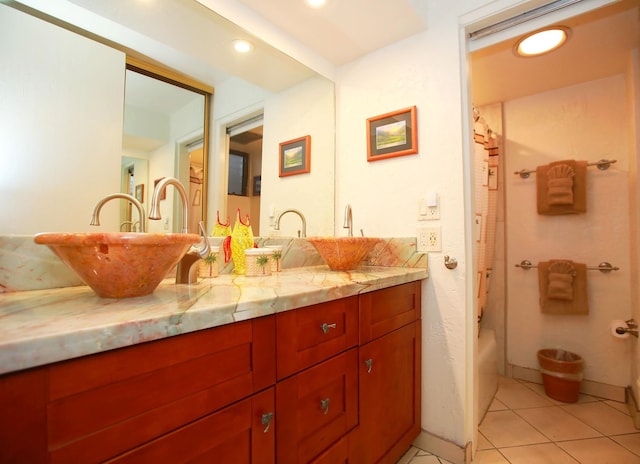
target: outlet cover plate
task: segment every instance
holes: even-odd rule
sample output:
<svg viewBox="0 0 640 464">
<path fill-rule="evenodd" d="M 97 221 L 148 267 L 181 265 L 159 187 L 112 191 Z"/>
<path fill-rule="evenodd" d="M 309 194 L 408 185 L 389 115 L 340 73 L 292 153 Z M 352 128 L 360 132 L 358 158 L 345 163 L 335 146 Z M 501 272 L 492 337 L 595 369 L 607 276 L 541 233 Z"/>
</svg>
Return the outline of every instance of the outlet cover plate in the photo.
<svg viewBox="0 0 640 464">
<path fill-rule="evenodd" d="M 441 227 L 429 227 L 427 228 L 417 228 L 417 252 L 441 252 Z"/>
</svg>

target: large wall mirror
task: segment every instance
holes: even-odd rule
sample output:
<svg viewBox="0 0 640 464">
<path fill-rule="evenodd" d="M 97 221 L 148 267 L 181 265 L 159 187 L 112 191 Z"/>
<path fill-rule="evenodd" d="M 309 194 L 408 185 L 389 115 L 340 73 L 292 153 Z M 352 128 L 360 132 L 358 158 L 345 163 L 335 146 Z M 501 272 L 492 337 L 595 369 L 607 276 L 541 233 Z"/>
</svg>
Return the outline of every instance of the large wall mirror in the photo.
<svg viewBox="0 0 640 464">
<path fill-rule="evenodd" d="M 201 214 L 210 233 L 218 216 L 234 221 L 237 207 L 228 203 L 229 138 L 228 127 L 261 113 L 263 117 L 262 154 L 260 162 L 253 163 L 245 199 L 257 208 L 240 207 L 243 214 L 251 214 L 255 235 L 295 236 L 300 227 L 295 217 L 283 219 L 279 233 L 273 230 L 274 216 L 285 209 L 296 208 L 306 215 L 309 235 L 334 234 L 334 87 L 333 83 L 194 0 L 174 0 L 170 9 L 160 2 L 132 2 L 128 0 L 53 0 L 49 2 L 18 0 L 0 6 L 5 47 L 0 49 L 3 65 L 11 71 L 0 92 L 6 114 L 12 115 L 2 129 L 6 153 L 14 153 L 3 178 L 3 197 L 20 199 L 0 205 L 0 214 L 13 220 L 3 222 L 0 233 L 31 234 L 46 231 L 96 231 L 88 225 L 88 217 L 95 203 L 106 194 L 123 191 L 143 197 L 146 208 L 156 180 L 165 176 L 179 177 L 186 186 L 202 176 L 201 193 L 194 189 L 189 201 Z M 168 137 L 130 132 L 132 126 L 150 131 L 151 119 L 141 120 L 128 115 L 135 78 L 125 78 L 125 69 L 130 56 L 214 88 L 216 94 L 204 100 L 205 110 L 199 113 L 203 126 L 185 126 Z M 283 178 L 278 177 L 278 149 L 281 142 L 308 135 L 312 138 L 311 173 Z M 134 226 L 138 215 L 114 204 L 103 207 L 100 229 L 114 231 Z M 179 230 L 175 201 L 168 197 L 164 203 L 169 221 L 149 222 L 149 230 L 170 231 Z M 239 59 L 230 48 L 231 38 L 244 37 L 254 42 L 254 55 Z M 196 161 L 187 165 L 180 151 L 198 149 L 197 131 L 210 135 L 205 139 L 200 170 Z M 158 83 L 146 76 L 145 83 L 137 86 L 148 92 Z M 158 106 L 170 105 L 164 98 L 154 97 Z M 177 119 L 164 113 L 158 119 Z M 254 186 L 260 177 L 260 195 Z M 160 152 L 175 154 L 160 158 Z M 203 106 L 203 101 L 186 106 Z M 144 137 L 150 146 L 142 148 Z M 173 197 L 172 186 L 166 192 Z"/>
</svg>

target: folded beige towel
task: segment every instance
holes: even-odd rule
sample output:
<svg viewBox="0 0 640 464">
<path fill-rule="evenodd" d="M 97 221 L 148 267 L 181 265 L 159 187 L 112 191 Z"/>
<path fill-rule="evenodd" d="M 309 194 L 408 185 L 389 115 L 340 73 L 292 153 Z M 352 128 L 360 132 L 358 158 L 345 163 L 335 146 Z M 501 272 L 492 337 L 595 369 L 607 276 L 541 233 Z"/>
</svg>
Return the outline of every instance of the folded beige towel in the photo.
<svg viewBox="0 0 640 464">
<path fill-rule="evenodd" d="M 547 172 L 547 200 L 550 205 L 572 205 L 574 200 L 573 190 L 574 182 L 574 169 L 567 164 L 562 163 L 551 166 Z"/>
<path fill-rule="evenodd" d="M 572 275 L 568 274 L 549 272 L 548 278 L 549 282 L 547 292 L 547 296 L 549 299 L 553 299 L 569 301 L 573 301 L 573 282 L 574 278 Z"/>
<path fill-rule="evenodd" d="M 573 214 L 586 212 L 586 179 L 587 161 L 564 160 L 536 167 L 537 207 L 538 213 L 542 215 L 550 215 Z"/>
<path fill-rule="evenodd" d="M 586 277 L 587 271 L 585 264 L 575 263 L 569 260 L 551 260 L 546 262 L 540 262 L 538 266 L 540 301 L 541 311 L 546 314 L 589 314 Z"/>
</svg>

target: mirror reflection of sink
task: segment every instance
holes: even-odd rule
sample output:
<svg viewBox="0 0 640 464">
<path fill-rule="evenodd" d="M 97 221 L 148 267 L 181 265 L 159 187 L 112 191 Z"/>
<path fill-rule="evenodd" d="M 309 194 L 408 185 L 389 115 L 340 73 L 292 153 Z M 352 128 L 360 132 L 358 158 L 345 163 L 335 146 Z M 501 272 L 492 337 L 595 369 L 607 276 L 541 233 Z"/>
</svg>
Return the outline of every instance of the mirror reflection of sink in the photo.
<svg viewBox="0 0 640 464">
<path fill-rule="evenodd" d="M 381 242 L 381 239 L 370 237 L 310 237 L 306 240 L 312 243 L 318 252 L 330 268 L 329 269 L 343 271 L 354 270 L 358 268 L 364 259 L 377 243 Z"/>
<path fill-rule="evenodd" d="M 102 298 L 119 298 L 136 297 L 151 294 L 168 273 L 180 260 L 192 245 L 200 241 L 200 236 L 195 234 L 150 233 L 43 233 L 35 235 L 35 243 L 46 245 L 89 286 Z"/>
</svg>

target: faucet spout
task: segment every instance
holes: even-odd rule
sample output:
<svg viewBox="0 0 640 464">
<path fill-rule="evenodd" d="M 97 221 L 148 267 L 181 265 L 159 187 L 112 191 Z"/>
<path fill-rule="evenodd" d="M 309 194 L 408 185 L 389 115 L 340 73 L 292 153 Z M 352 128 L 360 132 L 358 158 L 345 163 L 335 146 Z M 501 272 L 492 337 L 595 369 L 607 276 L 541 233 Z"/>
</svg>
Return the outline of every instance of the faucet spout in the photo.
<svg viewBox="0 0 640 464">
<path fill-rule="evenodd" d="M 345 210 L 345 214 L 343 228 L 349 229 L 348 230 L 348 236 L 353 236 L 353 230 L 352 209 L 349 203 L 346 207 Z"/>
<path fill-rule="evenodd" d="M 137 208 L 140 219 L 140 232 L 145 232 L 145 215 L 144 208 L 140 202 L 134 197 L 130 195 L 122 193 L 114 193 L 105 196 L 96 204 L 93 210 L 91 218 L 90 225 L 96 226 L 100 226 L 99 215 L 102 208 L 108 201 L 115 199 L 123 199 L 129 201 Z"/>
<path fill-rule="evenodd" d="M 280 230 L 280 221 L 282 217 L 287 213 L 292 213 L 296 214 L 300 217 L 302 224 L 302 228 L 299 232 L 299 237 L 304 238 L 306 237 L 306 219 L 303 214 L 299 210 L 295 209 L 288 209 L 283 211 L 276 217 L 275 221 L 274 230 Z"/>
<path fill-rule="evenodd" d="M 178 192 L 181 198 L 183 209 L 183 222 L 182 233 L 188 233 L 188 203 L 186 190 L 182 184 L 178 179 L 170 177 L 165 177 L 157 184 L 152 195 L 149 219 L 156 220 L 161 219 L 160 204 L 160 198 L 163 192 L 165 192 L 167 185 L 173 185 Z"/>
</svg>

